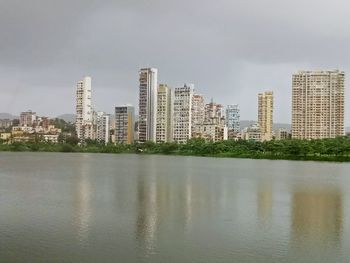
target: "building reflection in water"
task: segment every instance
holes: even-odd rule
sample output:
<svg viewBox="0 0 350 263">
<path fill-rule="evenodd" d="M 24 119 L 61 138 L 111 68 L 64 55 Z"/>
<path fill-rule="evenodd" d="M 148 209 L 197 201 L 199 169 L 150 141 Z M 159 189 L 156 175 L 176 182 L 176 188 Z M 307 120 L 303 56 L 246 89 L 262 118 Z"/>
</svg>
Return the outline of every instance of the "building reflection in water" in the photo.
<svg viewBox="0 0 350 263">
<path fill-rule="evenodd" d="M 76 181 L 77 190 L 75 191 L 76 195 L 76 203 L 75 201 L 76 207 L 74 212 L 75 214 L 75 223 L 77 230 L 77 236 L 81 244 L 87 243 L 89 236 L 90 222 L 92 214 L 91 199 L 92 201 L 92 189 L 90 180 L 89 176 L 90 172 L 89 164 L 91 160 L 87 160 L 88 156 L 82 154 L 80 161 L 79 169 L 77 173 L 77 183 Z"/>
<path fill-rule="evenodd" d="M 136 238 L 141 242 L 141 246 L 145 249 L 146 254 L 152 254 L 157 245 L 157 235 L 159 235 L 159 228 L 161 224 L 163 229 L 169 227 L 168 231 L 176 231 L 178 235 L 180 229 L 173 227 L 180 227 L 183 232 L 189 230 L 191 226 L 193 213 L 193 184 L 190 170 L 188 169 L 189 163 L 184 162 L 183 170 L 180 175 L 177 170 L 171 171 L 163 170 L 161 164 L 154 158 L 150 158 L 147 163 L 147 166 L 140 170 L 137 179 L 137 204 Z M 173 182 L 171 177 L 163 173 L 173 172 L 175 180 Z"/>
<path fill-rule="evenodd" d="M 267 224 L 271 223 L 272 215 L 273 200 L 273 196 L 272 191 L 273 191 L 272 187 L 272 183 L 268 181 L 264 182 L 261 182 L 258 186 L 257 204 L 259 221 L 264 224 Z"/>
<path fill-rule="evenodd" d="M 327 189 L 318 189 L 313 191 L 314 190 L 297 191 L 293 193 L 292 202 L 292 240 L 296 242 L 300 247 L 300 243 L 312 245 L 316 245 L 321 243 L 326 244 L 337 244 L 341 242 L 341 237 L 343 225 L 343 218 L 342 195 L 338 190 L 334 189 L 331 190 Z"/>
<path fill-rule="evenodd" d="M 137 180 L 137 191 L 138 211 L 136 227 L 136 233 L 137 239 L 143 242 L 147 254 L 151 254 L 155 247 L 156 235 L 157 228 L 159 223 L 158 212 L 158 199 L 157 178 L 155 162 L 152 158 L 148 163 L 147 170 L 140 171 Z"/>
</svg>

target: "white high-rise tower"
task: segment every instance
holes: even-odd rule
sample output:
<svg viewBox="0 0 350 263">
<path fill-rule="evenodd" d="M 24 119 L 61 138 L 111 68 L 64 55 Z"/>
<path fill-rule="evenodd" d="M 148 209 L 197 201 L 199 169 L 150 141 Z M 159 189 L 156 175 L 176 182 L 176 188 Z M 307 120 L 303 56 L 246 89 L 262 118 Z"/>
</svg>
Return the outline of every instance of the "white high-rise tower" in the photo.
<svg viewBox="0 0 350 263">
<path fill-rule="evenodd" d="M 82 141 L 86 139 L 92 139 L 93 128 L 92 121 L 92 109 L 91 86 L 91 77 L 87 76 L 77 83 L 76 98 L 76 130 L 78 138 Z"/>
<path fill-rule="evenodd" d="M 156 132 L 157 110 L 157 69 L 153 68 L 142 68 L 139 73 L 139 142 L 151 141 L 156 142 Z"/>
</svg>

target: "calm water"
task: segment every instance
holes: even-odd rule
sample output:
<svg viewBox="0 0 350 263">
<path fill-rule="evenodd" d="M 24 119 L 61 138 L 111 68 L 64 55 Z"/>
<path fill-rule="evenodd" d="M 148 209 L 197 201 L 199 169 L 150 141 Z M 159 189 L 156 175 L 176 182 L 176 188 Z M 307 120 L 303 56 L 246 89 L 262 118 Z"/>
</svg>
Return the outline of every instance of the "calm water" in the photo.
<svg viewBox="0 0 350 263">
<path fill-rule="evenodd" d="M 0 262 L 225 262 L 350 262 L 350 212 L 349 208 L 350 194 L 350 164 L 280 161 L 154 156 L 87 154 L 0 153 Z"/>
</svg>

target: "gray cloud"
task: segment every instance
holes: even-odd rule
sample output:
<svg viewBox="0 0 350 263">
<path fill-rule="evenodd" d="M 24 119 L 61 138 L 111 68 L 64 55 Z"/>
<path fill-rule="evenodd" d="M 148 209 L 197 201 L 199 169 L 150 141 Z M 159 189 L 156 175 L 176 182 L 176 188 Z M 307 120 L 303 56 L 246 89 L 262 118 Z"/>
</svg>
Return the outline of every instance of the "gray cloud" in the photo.
<svg viewBox="0 0 350 263">
<path fill-rule="evenodd" d="M 350 72 L 350 54 L 347 50 L 350 43 L 349 2 L 342 0 L 329 2 L 312 0 L 305 1 L 257 0 L 234 1 L 230 0 L 208 1 L 175 1 L 153 0 L 97 1 L 76 0 L 72 1 L 0 0 L 0 112 L 18 113 L 29 108 L 50 116 L 74 111 L 75 83 L 87 73 L 93 77 L 94 102 L 97 108 L 111 113 L 115 105 L 127 103 L 137 104 L 138 95 L 137 76 L 139 67 L 149 66 L 158 67 L 160 81 L 176 87 L 186 82 L 194 83 L 198 91 L 206 96 L 224 104 L 240 103 L 243 119 L 256 119 L 257 92 L 272 89 L 276 95 L 275 121 L 290 122 L 291 74 L 300 69 L 332 69 L 337 68 Z"/>
</svg>

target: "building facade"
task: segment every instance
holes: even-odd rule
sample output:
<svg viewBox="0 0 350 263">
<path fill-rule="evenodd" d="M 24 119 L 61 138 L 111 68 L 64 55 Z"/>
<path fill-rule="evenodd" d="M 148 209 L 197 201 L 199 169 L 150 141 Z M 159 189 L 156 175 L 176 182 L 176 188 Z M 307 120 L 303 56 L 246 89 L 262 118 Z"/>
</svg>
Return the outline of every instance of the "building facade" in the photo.
<svg viewBox="0 0 350 263">
<path fill-rule="evenodd" d="M 129 105 L 124 105 L 126 106 L 121 106 L 115 107 L 115 129 L 114 133 L 115 139 L 115 143 L 122 144 L 132 144 L 134 141 L 134 107 Z"/>
<path fill-rule="evenodd" d="M 139 131 L 138 129 L 139 137 L 139 141 L 142 142 L 151 141 L 156 142 L 156 136 L 157 104 L 157 77 L 158 71 L 154 68 L 142 68 L 139 73 Z"/>
<path fill-rule="evenodd" d="M 85 141 L 85 139 L 93 139 L 93 119 L 92 98 L 91 77 L 87 76 L 77 83 L 76 96 L 76 131 L 77 135 L 81 142 Z"/>
<path fill-rule="evenodd" d="M 240 110 L 238 105 L 236 104 L 234 105 L 227 105 L 226 110 L 226 118 L 225 118 L 227 129 L 228 127 L 228 132 L 230 136 L 228 137 L 233 137 L 240 132 Z"/>
<path fill-rule="evenodd" d="M 219 125 L 224 126 L 225 124 L 224 108 L 222 104 L 220 104 L 213 102 L 213 99 L 211 102 L 205 105 L 205 122 Z"/>
<path fill-rule="evenodd" d="M 36 120 L 36 113 L 30 110 L 29 110 L 25 112 L 21 112 L 20 117 L 20 126 L 24 126 L 31 127 L 33 126 Z"/>
<path fill-rule="evenodd" d="M 345 73 L 341 71 L 335 70 L 333 71 L 301 71 L 293 75 L 292 82 L 292 138 L 297 139 L 313 139 L 332 138 L 345 135 L 344 122 L 344 91 Z"/>
<path fill-rule="evenodd" d="M 203 95 L 198 94 L 194 94 L 192 100 L 192 137 L 197 137 L 197 134 L 198 136 L 200 126 L 203 125 L 205 117 L 205 101 Z"/>
<path fill-rule="evenodd" d="M 192 133 L 194 137 L 200 138 L 204 138 L 206 140 L 215 142 L 222 140 L 227 140 L 228 130 L 225 124 L 225 120 L 223 106 L 212 101 L 204 106 L 204 120 L 202 123 L 195 126 L 195 132 Z"/>
<path fill-rule="evenodd" d="M 274 107 L 273 98 L 273 92 L 271 91 L 265 91 L 267 92 L 259 93 L 258 96 L 258 122 L 260 127 L 262 138 L 262 140 L 267 140 L 267 141 L 272 139 L 273 131 L 273 105 Z"/>
<path fill-rule="evenodd" d="M 259 142 L 263 140 L 263 138 L 260 126 L 258 123 L 255 123 L 246 128 L 242 131 L 242 139 L 246 140 L 250 140 L 254 141 Z"/>
<path fill-rule="evenodd" d="M 108 144 L 110 141 L 110 116 L 104 112 L 97 112 L 96 115 L 95 137 L 95 138 L 98 142 Z"/>
<path fill-rule="evenodd" d="M 180 143 L 186 143 L 188 139 L 192 138 L 192 100 L 194 92 L 194 87 L 192 84 L 188 85 L 185 84 L 183 87 L 175 88 L 174 94 L 173 125 L 173 137 L 174 141 Z"/>
<path fill-rule="evenodd" d="M 173 94 L 171 88 L 164 84 L 160 84 L 158 88 L 157 105 L 157 119 L 156 138 L 156 142 L 171 142 L 173 138 L 173 106 Z"/>
<path fill-rule="evenodd" d="M 285 129 L 282 128 L 278 129 L 278 130 L 276 134 L 276 140 L 285 140 L 290 138 L 290 133 L 287 133 L 289 132 Z"/>
</svg>

